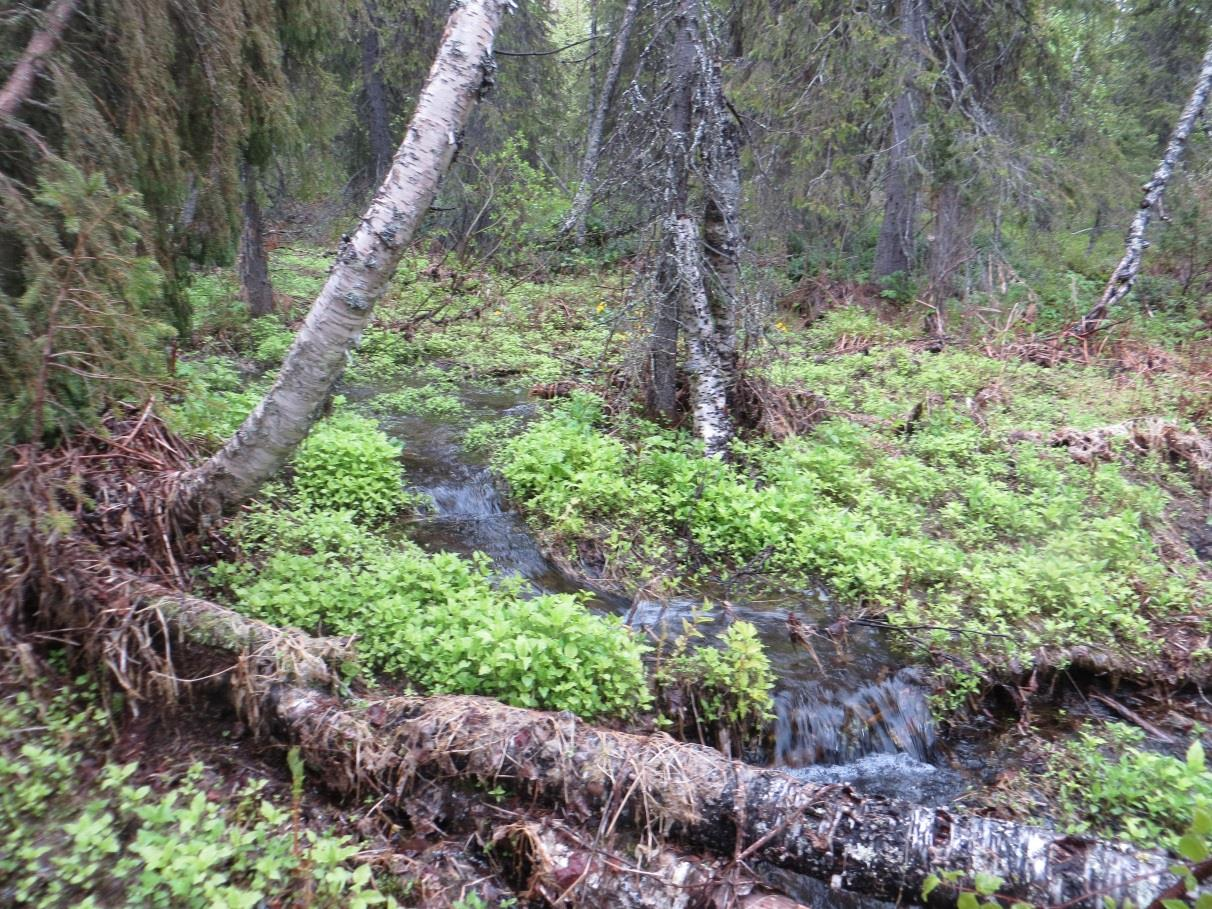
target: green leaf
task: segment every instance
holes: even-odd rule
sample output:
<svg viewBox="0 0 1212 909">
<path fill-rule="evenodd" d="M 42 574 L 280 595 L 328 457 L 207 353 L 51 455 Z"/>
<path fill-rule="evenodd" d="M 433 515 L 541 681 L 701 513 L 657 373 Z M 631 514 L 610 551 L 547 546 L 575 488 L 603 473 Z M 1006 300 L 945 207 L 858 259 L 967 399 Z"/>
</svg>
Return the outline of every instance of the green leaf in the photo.
<svg viewBox="0 0 1212 909">
<path fill-rule="evenodd" d="M 1207 858 L 1209 854 L 1208 846 L 1204 839 L 1192 833 L 1188 833 L 1181 837 L 1178 843 L 1177 850 L 1183 857 L 1192 862 L 1201 862 Z"/>
<path fill-rule="evenodd" d="M 957 903 L 957 909 L 979 909 L 979 902 L 976 894 L 970 891 L 965 891 L 958 896 Z"/>
<path fill-rule="evenodd" d="M 923 882 L 922 887 L 921 897 L 923 901 L 927 899 L 934 890 L 938 887 L 941 882 L 940 878 L 935 874 L 929 874 Z"/>
<path fill-rule="evenodd" d="M 1201 742 L 1198 740 L 1193 741 L 1186 754 L 1186 760 L 1188 768 L 1196 772 L 1203 772 L 1205 768 L 1205 753 Z"/>
<path fill-rule="evenodd" d="M 1207 836 L 1212 834 L 1212 812 L 1205 808 L 1200 807 L 1195 809 L 1192 823 L 1190 828 L 1192 833 L 1201 836 Z"/>
<path fill-rule="evenodd" d="M 997 892 L 1004 882 L 1002 878 L 986 872 L 977 872 L 974 877 L 974 885 L 978 893 L 982 895 L 990 895 Z"/>
<path fill-rule="evenodd" d="M 1178 899 L 1166 899 L 1161 902 L 1166 909 L 1190 909 L 1184 900 Z"/>
</svg>

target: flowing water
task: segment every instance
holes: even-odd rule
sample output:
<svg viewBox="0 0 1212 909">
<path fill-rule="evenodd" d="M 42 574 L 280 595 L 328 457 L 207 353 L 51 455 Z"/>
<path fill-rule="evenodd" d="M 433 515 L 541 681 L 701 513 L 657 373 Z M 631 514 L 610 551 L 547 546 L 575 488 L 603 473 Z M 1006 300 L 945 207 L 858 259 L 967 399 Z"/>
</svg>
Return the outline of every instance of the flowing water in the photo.
<svg viewBox="0 0 1212 909">
<path fill-rule="evenodd" d="M 772 752 L 766 762 L 813 782 L 845 781 L 859 791 L 907 798 L 920 803 L 939 804 L 952 800 L 967 787 L 964 776 L 944 766 L 924 690 L 911 670 L 901 670 L 878 629 L 852 625 L 832 635 L 808 635 L 808 645 L 792 642 L 787 615 L 794 612 L 802 627 L 826 627 L 839 618 L 823 590 L 808 590 L 769 599 L 730 598 L 724 589 L 663 601 L 631 600 L 591 588 L 559 571 L 545 556 L 521 516 L 506 503 L 484 461 L 462 449 L 461 438 L 465 422 L 529 414 L 533 408 L 523 393 L 470 387 L 461 392 L 467 420 L 457 422 L 400 414 L 385 420 L 387 431 L 405 443 L 405 470 L 412 489 L 431 498 L 432 509 L 409 520 L 405 528 L 410 537 L 429 550 L 487 554 L 499 575 L 520 574 L 537 593 L 588 591 L 590 607 L 627 616 L 635 626 L 680 626 L 682 619 L 701 614 L 705 599 L 728 608 L 716 608 L 706 630 L 721 629 L 730 617 L 752 622 L 758 629 L 779 681 L 775 697 L 776 717 Z"/>
</svg>

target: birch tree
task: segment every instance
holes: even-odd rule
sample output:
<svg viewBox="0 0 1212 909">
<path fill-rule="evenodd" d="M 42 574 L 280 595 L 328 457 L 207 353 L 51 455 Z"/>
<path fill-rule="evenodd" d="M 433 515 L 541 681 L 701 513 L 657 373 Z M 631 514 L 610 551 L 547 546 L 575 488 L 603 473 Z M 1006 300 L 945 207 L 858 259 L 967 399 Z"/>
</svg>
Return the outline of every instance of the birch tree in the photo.
<svg viewBox="0 0 1212 909">
<path fill-rule="evenodd" d="M 1203 59 L 1194 89 L 1181 114 L 1167 145 L 1163 156 L 1151 178 L 1144 186 L 1144 196 L 1128 232 L 1125 253 L 1110 278 L 1098 302 L 1071 329 L 1072 333 L 1081 338 L 1089 337 L 1103 323 L 1110 311 L 1124 300 L 1131 291 L 1140 269 L 1144 251 L 1147 247 L 1146 233 L 1155 210 L 1160 209 L 1165 191 L 1182 158 L 1189 136 L 1205 109 L 1212 86 L 1212 43 L 1210 43 Z"/>
<path fill-rule="evenodd" d="M 443 39 L 405 135 L 388 172 L 356 230 L 341 247 L 326 282 L 299 331 L 273 386 L 227 443 L 205 463 L 179 477 L 169 504 L 174 517 L 187 523 L 221 512 L 241 503 L 281 469 L 308 432 L 344 366 L 348 352 L 369 321 L 375 304 L 385 291 L 419 223 L 435 197 L 475 103 L 492 84 L 495 67 L 492 52 L 494 38 L 508 0 L 464 0 L 453 5 Z"/>
<path fill-rule="evenodd" d="M 580 171 L 580 177 L 571 210 L 563 229 L 573 235 L 578 246 L 585 242 L 586 223 L 593 196 L 594 184 L 598 168 L 606 122 L 613 96 L 619 81 L 627 48 L 637 15 L 640 0 L 628 0 L 616 34 L 611 57 L 600 93 L 597 98 L 587 133 L 586 148 Z"/>
</svg>

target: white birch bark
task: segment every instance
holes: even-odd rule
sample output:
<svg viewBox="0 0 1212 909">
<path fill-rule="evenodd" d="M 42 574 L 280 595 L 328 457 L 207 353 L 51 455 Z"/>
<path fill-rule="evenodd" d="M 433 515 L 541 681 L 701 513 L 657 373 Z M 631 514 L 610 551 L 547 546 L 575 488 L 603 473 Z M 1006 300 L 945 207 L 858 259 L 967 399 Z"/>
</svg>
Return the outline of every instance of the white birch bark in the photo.
<svg viewBox="0 0 1212 909">
<path fill-rule="evenodd" d="M 417 226 L 433 200 L 459 141 L 458 137 L 493 70 L 492 45 L 502 14 L 512 0 L 455 0 L 438 52 L 404 139 L 383 182 L 353 235 L 342 246 L 327 280 L 296 337 L 274 385 L 224 447 L 201 466 L 180 477 L 170 508 L 175 517 L 186 522 L 229 509 L 248 498 L 283 466 L 306 435 L 345 364 L 348 351 L 368 323 L 373 307 L 386 289 Z"/>
<path fill-rule="evenodd" d="M 35 82 L 45 63 L 45 59 L 57 46 L 67 25 L 78 5 L 78 0 L 56 0 L 46 11 L 44 25 L 33 33 L 24 51 L 0 90 L 0 119 L 13 117 L 32 92 Z"/>
<path fill-rule="evenodd" d="M 1127 235 L 1125 254 L 1113 273 L 1098 303 L 1071 329 L 1079 337 L 1088 337 L 1106 318 L 1111 309 L 1120 303 L 1130 292 L 1138 275 L 1144 250 L 1149 245 L 1145 236 L 1153 211 L 1159 207 L 1168 183 L 1180 161 L 1190 134 L 1206 106 L 1212 85 L 1212 44 L 1210 44 L 1203 59 L 1194 90 L 1182 112 L 1162 158 L 1150 181 L 1144 185 L 1145 194 Z"/>
<path fill-rule="evenodd" d="M 687 368 L 691 381 L 692 413 L 694 432 L 703 441 L 707 457 L 718 457 L 724 455 L 734 432 L 727 405 L 728 371 L 704 282 L 700 231 L 694 219 L 687 217 L 671 219 L 667 226 L 674 239 L 674 276 L 679 292 L 687 339 Z"/>
<path fill-rule="evenodd" d="M 628 0 L 616 35 L 611 58 L 590 124 L 587 139 L 585 155 L 582 164 L 578 186 L 571 210 L 563 229 L 565 233 L 571 232 L 579 246 L 584 243 L 586 234 L 586 223 L 593 193 L 593 186 L 600 156 L 603 136 L 611 99 L 618 83 L 629 38 L 637 16 L 638 0 Z"/>
</svg>

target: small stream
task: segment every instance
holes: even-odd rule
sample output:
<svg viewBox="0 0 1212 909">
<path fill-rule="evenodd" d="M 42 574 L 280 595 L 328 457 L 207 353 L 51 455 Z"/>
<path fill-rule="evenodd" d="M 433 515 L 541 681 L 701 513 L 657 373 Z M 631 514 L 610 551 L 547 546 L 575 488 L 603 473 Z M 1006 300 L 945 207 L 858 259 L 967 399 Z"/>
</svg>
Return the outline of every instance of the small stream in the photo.
<svg viewBox="0 0 1212 909">
<path fill-rule="evenodd" d="M 858 791 L 904 798 L 927 805 L 951 802 L 970 785 L 965 775 L 947 766 L 928 707 L 927 693 L 912 669 L 902 669 L 878 629 L 851 626 L 841 642 L 823 636 L 813 640 L 812 653 L 793 643 L 788 633 L 787 614 L 793 611 L 804 625 L 827 625 L 838 618 L 823 590 L 808 590 L 798 595 L 764 599 L 729 598 L 729 614 L 756 625 L 779 681 L 775 693 L 776 718 L 772 752 L 766 762 L 812 782 L 847 782 Z M 487 554 L 499 575 L 520 574 L 537 593 L 589 592 L 590 607 L 627 616 L 636 626 L 676 625 L 702 606 L 704 598 L 720 603 L 722 591 L 702 591 L 702 596 L 636 602 L 589 586 L 562 573 L 543 553 L 522 517 L 508 506 L 483 459 L 465 451 L 460 440 L 468 422 L 530 414 L 534 408 L 524 392 L 468 386 L 461 391 L 466 417 L 458 422 L 397 413 L 383 421 L 387 431 L 405 444 L 404 463 L 410 488 L 433 499 L 433 510 L 410 519 L 404 530 L 426 550 Z M 705 631 L 721 629 L 726 622 L 718 609 Z M 371 389 L 351 390 L 350 398 L 366 397 Z"/>
</svg>

